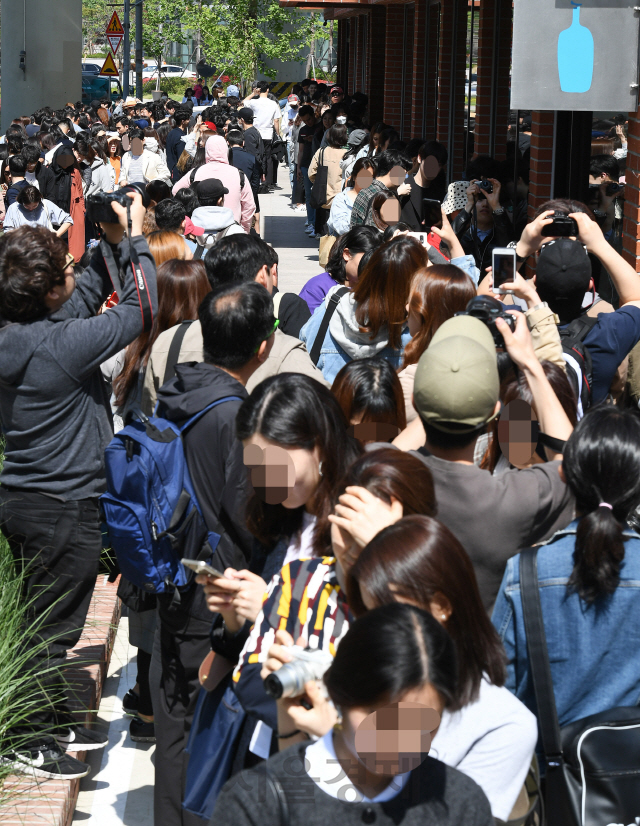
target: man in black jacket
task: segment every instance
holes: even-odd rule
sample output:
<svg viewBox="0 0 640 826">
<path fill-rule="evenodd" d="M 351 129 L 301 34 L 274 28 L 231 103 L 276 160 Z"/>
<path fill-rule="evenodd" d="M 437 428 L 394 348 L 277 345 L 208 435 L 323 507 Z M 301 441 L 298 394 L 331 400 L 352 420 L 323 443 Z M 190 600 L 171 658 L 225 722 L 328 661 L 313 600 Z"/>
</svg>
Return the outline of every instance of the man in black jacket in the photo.
<svg viewBox="0 0 640 826">
<path fill-rule="evenodd" d="M 182 149 L 179 149 L 179 144 L 185 136 L 187 126 L 191 117 L 190 110 L 180 109 L 175 112 L 174 117 L 176 125 L 167 136 L 166 145 L 166 163 L 172 175 L 179 159 Z"/>
<path fill-rule="evenodd" d="M 243 449 L 235 434 L 235 416 L 246 395 L 245 385 L 252 374 L 266 360 L 273 345 L 276 326 L 271 297 L 262 285 L 253 282 L 222 284 L 206 296 L 199 309 L 199 319 L 202 326 L 204 362 L 176 365 L 176 376 L 159 390 L 159 414 L 177 423 L 183 422 L 213 402 L 232 395 L 236 399 L 223 402 L 202 416 L 184 435 L 185 456 L 195 491 L 209 530 L 222 535 L 211 564 L 218 569 L 247 567 L 253 539 L 245 528 L 244 509 L 250 490 L 247 473 L 243 463 Z M 209 635 L 211 615 L 207 608 L 202 588 L 193 583 L 181 596 L 180 605 L 172 605 L 172 593 L 158 596 L 158 621 L 150 674 L 156 737 L 154 805 L 154 826 L 203 826 L 200 819 L 182 809 L 187 756 L 184 752 L 193 716 L 195 700 L 199 691 L 198 668 L 210 649 Z"/>
<path fill-rule="evenodd" d="M 87 614 L 98 571 L 102 543 L 98 498 L 105 489 L 104 450 L 113 436 L 111 413 L 100 366 L 150 328 L 157 308 L 155 264 L 141 230 L 145 209 L 138 193 L 131 208 L 131 242 L 140 260 L 132 267 L 129 241 L 123 238 L 127 222 L 127 210 L 116 202 L 112 205 L 121 223 L 101 223 L 107 242 L 94 251 L 91 262 L 76 284 L 65 244 L 47 229 L 22 226 L 0 239 L 0 417 L 5 440 L 5 457 L 0 482 L 0 528 L 8 541 L 17 565 L 26 569 L 25 590 L 31 600 L 27 620 L 47 619 L 38 636 L 46 645 L 33 648 L 26 668 L 38 674 L 41 699 L 12 739 L 17 766 L 44 778 L 73 779 L 86 775 L 90 768 L 63 751 L 65 746 L 76 753 L 104 747 L 107 738 L 74 724 L 66 705 L 66 690 L 60 687 L 60 670 L 68 651 L 78 642 Z M 119 303 L 107 312 L 96 314 L 114 289 L 111 273 L 117 284 Z M 118 266 L 125 281 L 120 285 Z M 103 253 L 111 260 L 108 268 Z"/>
<path fill-rule="evenodd" d="M 38 146 L 27 144 L 22 148 L 22 154 L 27 164 L 25 178 L 28 184 L 36 184 L 43 198 L 51 200 L 55 189 L 55 177 L 53 171 L 42 162 L 40 158 L 40 150 Z"/>
<path fill-rule="evenodd" d="M 250 183 L 255 202 L 254 227 L 256 233 L 260 234 L 260 218 L 259 191 L 261 176 L 261 167 L 254 155 L 253 155 L 244 148 L 244 134 L 239 130 L 230 130 L 227 135 L 227 141 L 232 150 L 233 160 L 233 165 L 237 168 L 243 171 Z"/>
<path fill-rule="evenodd" d="M 245 151 L 254 156 L 258 165 L 262 169 L 265 151 L 262 138 L 258 129 L 253 126 L 254 116 L 253 110 L 247 107 L 243 107 L 238 110 L 238 116 L 239 122 L 243 130 L 244 146 Z"/>
</svg>

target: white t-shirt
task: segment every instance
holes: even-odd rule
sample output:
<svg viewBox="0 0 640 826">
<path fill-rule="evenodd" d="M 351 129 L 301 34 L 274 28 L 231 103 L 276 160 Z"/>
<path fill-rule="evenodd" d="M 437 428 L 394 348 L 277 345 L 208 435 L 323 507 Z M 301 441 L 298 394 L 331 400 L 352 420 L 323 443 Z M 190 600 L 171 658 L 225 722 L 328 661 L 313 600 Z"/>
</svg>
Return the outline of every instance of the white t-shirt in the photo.
<svg viewBox="0 0 640 826">
<path fill-rule="evenodd" d="M 251 100 L 247 105 L 254 113 L 254 121 L 253 126 L 258 129 L 263 140 L 267 140 L 271 141 L 273 138 L 273 131 L 274 121 L 280 119 L 281 115 L 281 111 L 278 103 L 267 98 L 259 98 Z"/>
<path fill-rule="evenodd" d="M 300 534 L 296 534 L 292 537 L 286 553 L 282 568 L 296 560 L 313 557 L 312 541 L 314 528 L 316 523 L 316 517 L 304 511 L 303 516 L 303 526 Z"/>
<path fill-rule="evenodd" d="M 34 186 L 39 189 L 39 183 L 35 172 L 29 172 L 28 169 L 25 173 L 25 179 L 29 185 Z"/>
<path fill-rule="evenodd" d="M 132 153 L 131 156 L 131 160 L 128 173 L 128 183 L 145 183 L 145 180 L 143 168 L 142 155 L 137 156 Z"/>
<path fill-rule="evenodd" d="M 537 718 L 506 688 L 495 686 L 483 679 L 478 700 L 457 712 L 444 711 L 439 729 L 433 741 L 429 754 L 469 776 L 483 789 L 490 803 L 493 816 L 506 821 L 515 803 L 528 772 L 538 736 Z"/>
<path fill-rule="evenodd" d="M 395 798 L 402 790 L 408 781 L 411 773 L 408 772 L 395 776 L 387 787 L 373 798 L 368 798 L 354 786 L 339 764 L 333 742 L 333 732 L 331 731 L 305 749 L 305 768 L 309 776 L 323 792 L 334 798 L 350 802 L 384 802 Z"/>
</svg>

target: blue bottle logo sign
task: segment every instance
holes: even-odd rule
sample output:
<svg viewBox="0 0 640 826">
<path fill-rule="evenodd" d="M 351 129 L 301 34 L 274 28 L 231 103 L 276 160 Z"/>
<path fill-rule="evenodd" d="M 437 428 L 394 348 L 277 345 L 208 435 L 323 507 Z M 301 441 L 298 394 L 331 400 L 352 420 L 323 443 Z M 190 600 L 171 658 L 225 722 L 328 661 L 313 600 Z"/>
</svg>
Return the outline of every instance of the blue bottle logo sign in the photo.
<svg viewBox="0 0 640 826">
<path fill-rule="evenodd" d="M 558 39 L 558 68 L 561 91 L 571 93 L 583 93 L 589 90 L 592 83 L 594 59 L 594 40 L 591 31 L 580 23 L 580 5 L 572 0 L 573 12 L 573 18 L 571 26 L 560 33 Z"/>
</svg>

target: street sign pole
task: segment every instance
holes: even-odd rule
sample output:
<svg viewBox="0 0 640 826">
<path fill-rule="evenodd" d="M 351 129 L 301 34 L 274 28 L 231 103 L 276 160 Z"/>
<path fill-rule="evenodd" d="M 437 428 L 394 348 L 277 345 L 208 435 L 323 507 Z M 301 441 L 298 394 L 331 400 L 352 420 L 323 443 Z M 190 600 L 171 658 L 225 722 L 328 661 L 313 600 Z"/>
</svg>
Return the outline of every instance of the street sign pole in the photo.
<svg viewBox="0 0 640 826">
<path fill-rule="evenodd" d="M 142 77 L 143 69 L 142 46 L 143 12 L 143 0 L 135 0 L 136 12 L 135 16 L 136 24 L 136 43 L 135 47 L 136 65 L 136 97 L 141 100 L 143 99 L 143 88 Z"/>
<path fill-rule="evenodd" d="M 130 0 L 124 0 L 123 23 L 124 32 L 123 53 L 122 59 L 123 67 L 123 94 L 125 99 L 130 96 Z"/>
</svg>

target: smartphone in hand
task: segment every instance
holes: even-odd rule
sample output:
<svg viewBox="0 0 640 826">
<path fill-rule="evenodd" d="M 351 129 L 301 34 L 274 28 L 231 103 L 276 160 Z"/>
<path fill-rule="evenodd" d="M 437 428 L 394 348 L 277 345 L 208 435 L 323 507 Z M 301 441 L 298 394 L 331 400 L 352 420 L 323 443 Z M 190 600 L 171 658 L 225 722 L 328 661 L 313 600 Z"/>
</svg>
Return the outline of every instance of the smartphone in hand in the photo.
<svg viewBox="0 0 640 826">
<path fill-rule="evenodd" d="M 516 269 L 516 254 L 514 248 L 495 248 L 492 252 L 492 289 L 495 294 L 507 294 L 510 292 L 501 288 L 503 284 L 514 280 Z"/>
</svg>

